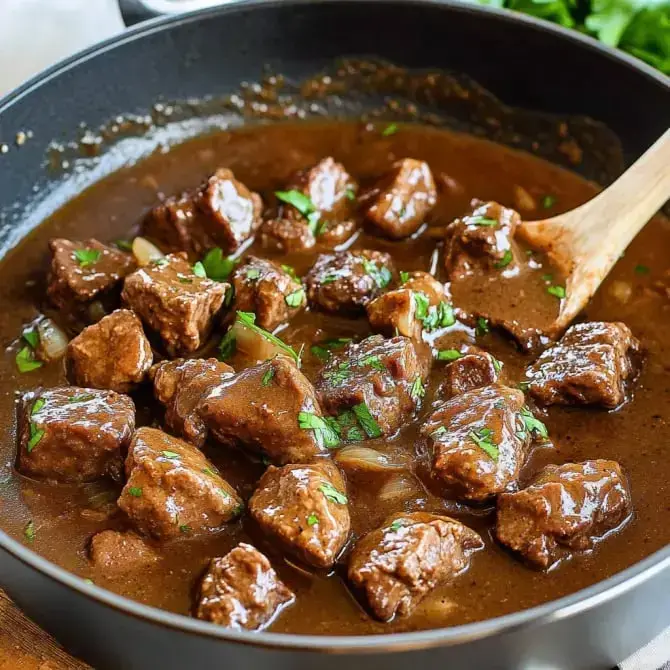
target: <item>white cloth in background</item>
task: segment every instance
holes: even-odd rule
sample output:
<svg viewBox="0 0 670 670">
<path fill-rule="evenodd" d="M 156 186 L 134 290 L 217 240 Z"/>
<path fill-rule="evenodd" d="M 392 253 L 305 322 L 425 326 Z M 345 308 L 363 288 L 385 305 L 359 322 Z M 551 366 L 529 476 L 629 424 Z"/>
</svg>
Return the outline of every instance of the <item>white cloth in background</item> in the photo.
<svg viewBox="0 0 670 670">
<path fill-rule="evenodd" d="M 0 0 L 0 97 L 23 81 L 56 61 L 105 38 L 120 32 L 124 27 L 116 0 Z M 620 665 L 621 670 L 670 670 L 670 628 L 651 643 Z M 109 116 L 123 110 L 112 109 Z"/>
</svg>

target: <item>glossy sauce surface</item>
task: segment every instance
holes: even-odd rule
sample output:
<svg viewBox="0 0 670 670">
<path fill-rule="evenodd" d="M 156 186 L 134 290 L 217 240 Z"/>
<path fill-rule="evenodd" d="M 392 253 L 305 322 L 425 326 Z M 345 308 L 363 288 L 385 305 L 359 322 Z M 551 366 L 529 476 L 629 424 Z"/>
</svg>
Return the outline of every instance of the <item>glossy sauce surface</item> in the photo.
<svg viewBox="0 0 670 670">
<path fill-rule="evenodd" d="M 533 197 L 537 209 L 520 211 L 529 220 L 573 208 L 595 194 L 595 187 L 576 176 L 539 159 L 485 141 L 440 130 L 408 126 L 389 136 L 360 124 L 308 124 L 251 127 L 197 139 L 110 176 L 63 208 L 6 257 L 0 268 L 0 333 L 8 349 L 0 366 L 0 411 L 4 418 L 0 448 L 0 526 L 26 543 L 24 529 L 31 520 L 35 531 L 31 546 L 45 557 L 102 586 L 140 601 L 182 613 L 191 612 L 194 587 L 210 557 L 223 555 L 243 539 L 265 551 L 282 578 L 298 596 L 273 625 L 271 630 L 315 634 L 369 634 L 439 627 L 484 619 L 536 605 L 592 584 L 640 560 L 670 542 L 670 470 L 668 424 L 670 420 L 670 303 L 652 285 L 670 266 L 670 224 L 660 216 L 651 222 L 633 243 L 588 308 L 588 319 L 625 321 L 649 352 L 632 400 L 618 410 L 550 408 L 545 418 L 553 444 L 534 450 L 522 474 L 525 481 L 544 464 L 602 458 L 619 461 L 631 480 L 634 520 L 588 554 L 575 556 L 548 573 L 533 572 L 498 546 L 491 537 L 492 507 L 467 507 L 434 495 L 421 482 L 425 444 L 418 431 L 441 378 L 443 363 L 434 366 L 419 423 L 407 426 L 391 439 L 372 440 L 365 444 L 386 453 L 390 461 L 404 465 L 405 492 L 399 497 L 388 499 L 389 474 L 347 474 L 353 539 L 379 526 L 387 515 L 407 510 L 450 514 L 481 533 L 487 547 L 473 558 L 470 570 L 453 584 L 437 589 L 410 616 L 385 624 L 372 620 L 346 588 L 340 566 L 330 575 L 309 571 L 284 559 L 245 518 L 210 538 L 174 541 L 156 567 L 112 581 L 89 568 L 86 551 L 90 536 L 103 528 L 127 528 L 127 522 L 114 510 L 118 489 L 112 484 L 56 485 L 28 480 L 12 470 L 15 453 L 15 393 L 67 383 L 61 365 L 55 364 L 21 375 L 14 364 L 17 334 L 42 310 L 49 312 L 44 300 L 49 238 L 114 240 L 128 238 L 161 192 L 168 195 L 194 187 L 219 166 L 230 167 L 241 181 L 271 202 L 273 191 L 283 187 L 293 172 L 331 155 L 363 183 L 383 173 L 394 160 L 407 156 L 428 161 L 439 187 L 438 204 L 428 218 L 429 227 L 442 226 L 468 211 L 473 196 L 518 208 L 518 186 Z M 306 344 L 303 371 L 312 380 L 323 363 L 307 351 L 315 340 L 369 335 L 368 321 L 308 312 L 300 315 L 278 334 L 297 349 Z M 423 228 L 411 239 L 393 243 L 363 232 L 353 246 L 390 252 L 398 269 L 432 271 L 442 276 L 441 242 Z M 520 353 L 512 341 L 496 333 L 476 335 L 474 329 L 458 323 L 438 342 L 441 348 L 474 341 L 504 362 L 508 383 L 514 386 L 533 357 Z M 244 499 L 248 499 L 265 467 L 240 453 L 209 443 L 204 450 Z M 540 322 L 558 306 L 556 298 L 547 294 L 541 257 L 536 259 L 523 301 Z M 133 395 L 138 409 L 137 425 L 160 424 L 163 412 L 147 390 Z M 517 305 L 520 288 L 516 277 L 484 290 L 486 301 Z M 281 256 L 303 277 L 318 252 Z M 260 256 L 278 258 L 257 246 L 249 248 Z M 229 361 L 238 371 L 246 362 L 238 358 Z M 547 194 L 555 200 L 549 209 L 541 205 Z"/>
</svg>

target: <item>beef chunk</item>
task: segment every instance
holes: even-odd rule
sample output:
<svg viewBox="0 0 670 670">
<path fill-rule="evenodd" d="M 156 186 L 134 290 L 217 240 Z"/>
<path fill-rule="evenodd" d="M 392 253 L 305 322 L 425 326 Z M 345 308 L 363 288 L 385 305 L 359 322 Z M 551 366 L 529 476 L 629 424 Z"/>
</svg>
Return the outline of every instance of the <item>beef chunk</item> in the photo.
<svg viewBox="0 0 670 670">
<path fill-rule="evenodd" d="M 351 409 L 360 418 L 359 412 L 370 416 L 373 422 L 361 422 L 370 437 L 392 434 L 411 418 L 418 406 L 424 391 L 423 382 L 427 375 L 427 363 L 419 353 L 411 340 L 404 337 L 397 337 L 387 340 L 377 334 L 358 343 L 349 344 L 342 352 L 332 356 L 320 373 L 314 384 L 322 407 L 327 414 L 336 415 Z"/>
<path fill-rule="evenodd" d="M 256 313 L 256 325 L 270 332 L 297 314 L 306 304 L 305 292 L 300 282 L 296 280 L 276 263 L 250 255 L 244 264 L 237 267 L 232 275 L 235 299 L 234 306 L 236 310 Z"/>
<path fill-rule="evenodd" d="M 498 496 L 496 536 L 501 543 L 519 554 L 532 566 L 543 569 L 548 568 L 574 551 L 590 549 L 597 540 L 629 518 L 631 511 L 631 500 L 626 478 L 617 462 L 606 460 L 594 460 L 581 463 L 568 463 L 560 466 L 549 465 L 542 469 L 525 489 L 515 493 L 508 493 Z"/>
<path fill-rule="evenodd" d="M 496 384 L 463 393 L 439 405 L 422 428 L 422 433 L 428 437 L 432 452 L 432 476 L 447 487 L 455 495 L 465 500 L 480 501 L 515 487 L 530 441 L 530 436 L 524 421 L 524 396 L 521 391 Z"/>
<path fill-rule="evenodd" d="M 193 352 L 203 345 L 212 327 L 214 319 L 223 304 L 228 285 L 195 275 L 184 253 L 169 255 L 157 262 L 139 269 L 126 278 L 122 294 L 123 299 L 142 319 L 150 328 L 157 331 L 170 355 Z"/>
<path fill-rule="evenodd" d="M 570 327 L 558 344 L 546 350 L 528 370 L 529 392 L 537 402 L 544 405 L 559 404 L 598 404 L 608 408 L 614 408 L 624 402 L 626 395 L 626 382 L 634 376 L 637 367 L 635 359 L 640 349 L 639 343 L 624 323 L 589 322 Z"/>
<path fill-rule="evenodd" d="M 103 318 L 97 323 L 87 327 L 69 343 L 67 350 L 67 362 L 70 374 L 74 382 L 81 386 L 127 392 L 143 380 L 153 361 L 153 353 L 149 342 L 144 333 L 141 322 L 131 310 L 120 309 Z"/>
<path fill-rule="evenodd" d="M 469 347 L 466 352 L 461 353 L 456 350 L 452 350 L 457 357 L 446 365 L 444 369 L 444 378 L 438 390 L 438 396 L 442 399 L 447 400 L 462 393 L 475 389 L 491 385 L 497 382 L 502 368 L 502 363 L 489 353 L 475 347 Z"/>
<path fill-rule="evenodd" d="M 232 487 L 217 473 L 215 468 L 196 447 L 156 429 L 143 427 L 135 431 L 125 464 L 127 480 L 117 504 L 128 516 L 138 530 L 160 540 L 167 540 L 183 535 L 189 536 L 216 530 L 241 512 L 242 502 Z"/>
<path fill-rule="evenodd" d="M 200 359 L 164 361 L 153 366 L 150 372 L 154 385 L 154 392 L 157 399 L 165 405 L 165 424 L 169 430 L 201 449 L 207 437 L 207 428 L 198 411 L 199 404 L 209 391 L 220 383 L 235 372 L 230 366 L 215 359 Z"/>
<path fill-rule="evenodd" d="M 366 250 L 357 250 L 320 255 L 306 277 L 307 295 L 311 305 L 330 312 L 341 312 L 351 314 L 360 313 L 370 301 L 382 293 L 393 280 L 394 270 L 390 255 L 382 252 Z"/>
<path fill-rule="evenodd" d="M 515 267 L 519 253 L 513 240 L 516 229 L 521 221 L 518 212 L 493 202 L 484 203 L 475 199 L 472 213 L 454 221 L 446 228 L 445 249 L 444 263 L 450 280 L 462 279 L 477 271 L 490 272 L 499 272 L 503 269 L 507 270 Z"/>
<path fill-rule="evenodd" d="M 287 253 L 300 252 L 313 248 L 316 243 L 316 239 L 310 227 L 304 222 L 290 219 L 278 218 L 264 221 L 259 232 L 263 247 L 270 250 Z"/>
<path fill-rule="evenodd" d="M 407 237 L 416 231 L 437 202 L 437 192 L 433 177 L 427 162 L 406 158 L 395 163 L 392 169 L 380 182 L 375 189 L 373 202 L 367 209 L 366 216 L 369 222 L 382 234 L 393 239 L 401 239 Z"/>
<path fill-rule="evenodd" d="M 89 551 L 90 560 L 94 567 L 101 570 L 108 576 L 113 576 L 139 570 L 157 562 L 160 558 L 159 554 L 139 536 L 131 532 L 120 532 L 112 530 L 106 530 L 95 534 L 91 540 Z"/>
<path fill-rule="evenodd" d="M 132 256 L 92 239 L 80 242 L 63 239 L 52 239 L 49 244 L 52 256 L 51 268 L 48 281 L 48 295 L 52 303 L 62 309 L 69 309 L 75 304 L 90 301 L 99 294 L 114 289 L 126 275 L 136 267 Z"/>
<path fill-rule="evenodd" d="M 246 369 L 223 381 L 204 398 L 200 406 L 200 413 L 215 438 L 225 444 L 236 445 L 264 455 L 273 462 L 279 464 L 309 462 L 325 448 L 318 435 L 311 431 L 300 429 L 299 416 L 306 415 L 319 418 L 322 413 L 311 384 L 292 361 L 281 355 L 260 364 Z"/>
<path fill-rule="evenodd" d="M 276 539 L 286 551 L 296 556 L 305 563 L 320 568 L 332 567 L 347 540 L 350 528 L 350 519 L 344 482 L 338 468 L 331 461 L 322 461 L 311 465 L 287 465 L 281 468 L 270 466 L 263 475 L 255 492 L 249 502 L 249 512 L 262 529 L 264 535 Z"/>
<path fill-rule="evenodd" d="M 395 615 L 406 616 L 434 588 L 453 579 L 467 569 L 472 553 L 483 548 L 483 543 L 478 534 L 454 519 L 424 512 L 417 512 L 408 514 L 398 513 L 388 518 L 382 527 L 366 535 L 358 541 L 352 552 L 348 569 L 348 578 L 355 587 L 362 590 L 367 604 L 375 617 L 383 621 L 390 621 Z"/>
<path fill-rule="evenodd" d="M 422 272 L 412 272 L 405 277 L 401 272 L 401 276 L 405 279 L 401 288 L 384 293 L 367 304 L 367 313 L 371 326 L 376 330 L 390 336 L 397 334 L 420 340 L 423 332 L 451 325 L 455 322 L 449 294 L 445 287 L 428 273 Z"/>
<path fill-rule="evenodd" d="M 120 478 L 123 454 L 129 443 L 135 426 L 135 408 L 132 399 L 114 392 L 74 387 L 60 387 L 26 394 L 23 398 L 19 412 L 18 433 L 18 468 L 26 475 L 50 480 L 79 482 L 93 480 L 107 475 Z"/>
<path fill-rule="evenodd" d="M 293 592 L 281 581 L 267 558 L 252 546 L 245 543 L 241 543 L 224 557 L 212 559 L 200 585 L 199 601 L 196 612 L 197 618 L 238 630 L 259 630 L 269 625 L 282 609 L 290 605 L 295 599 Z"/>
<path fill-rule="evenodd" d="M 153 209 L 143 223 L 143 233 L 161 242 L 172 251 L 183 251 L 199 254 L 213 247 L 221 247 L 225 253 L 233 252 L 252 236 L 261 223 L 262 203 L 259 195 L 250 191 L 245 185 L 238 181 L 230 169 L 220 168 L 195 190 L 170 199 Z"/>
</svg>

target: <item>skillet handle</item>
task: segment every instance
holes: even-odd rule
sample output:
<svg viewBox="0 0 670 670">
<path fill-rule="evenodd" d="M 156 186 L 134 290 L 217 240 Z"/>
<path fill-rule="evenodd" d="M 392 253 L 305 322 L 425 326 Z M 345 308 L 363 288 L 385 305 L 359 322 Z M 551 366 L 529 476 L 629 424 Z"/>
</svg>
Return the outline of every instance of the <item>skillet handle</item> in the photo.
<svg viewBox="0 0 670 670">
<path fill-rule="evenodd" d="M 173 0 L 118 0 L 121 13 L 124 22 L 127 27 L 151 18 L 201 9 L 209 8 L 224 4 L 229 4 L 233 2 L 238 2 L 241 0 L 180 0 L 177 2 Z"/>
</svg>

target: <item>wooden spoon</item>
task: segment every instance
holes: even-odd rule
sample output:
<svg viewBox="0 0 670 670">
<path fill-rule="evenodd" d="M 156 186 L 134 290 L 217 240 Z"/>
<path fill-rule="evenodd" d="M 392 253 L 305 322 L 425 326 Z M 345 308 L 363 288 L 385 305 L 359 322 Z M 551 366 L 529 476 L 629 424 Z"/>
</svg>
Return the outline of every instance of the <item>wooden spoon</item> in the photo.
<svg viewBox="0 0 670 670">
<path fill-rule="evenodd" d="M 578 313 L 584 308 L 631 241 L 650 219 L 670 198 L 670 128 L 638 160 L 611 185 L 588 202 L 573 210 L 545 220 L 522 222 L 519 232 L 531 246 L 544 250 L 554 265 L 566 275 L 566 297 L 562 300 L 559 314 L 551 329 L 550 335 L 556 337 L 563 332 Z"/>
</svg>

